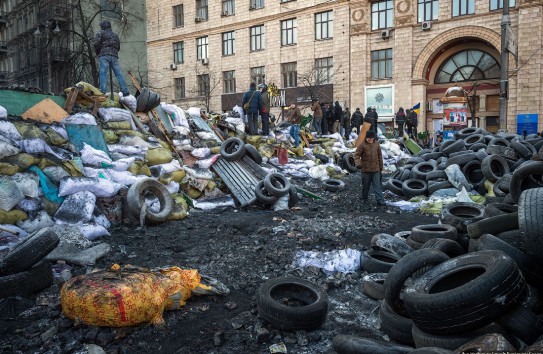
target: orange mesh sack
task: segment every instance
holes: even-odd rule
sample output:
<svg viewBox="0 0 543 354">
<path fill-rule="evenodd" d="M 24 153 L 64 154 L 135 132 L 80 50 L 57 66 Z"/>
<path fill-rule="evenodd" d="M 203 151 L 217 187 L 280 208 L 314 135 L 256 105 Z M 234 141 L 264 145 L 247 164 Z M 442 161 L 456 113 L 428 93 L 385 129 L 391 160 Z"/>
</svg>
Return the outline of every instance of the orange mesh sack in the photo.
<svg viewBox="0 0 543 354">
<path fill-rule="evenodd" d="M 171 281 L 171 278 L 158 272 L 151 272 L 146 269 L 127 265 L 123 267 L 115 265 L 109 270 L 96 272 L 75 277 L 65 283 L 61 290 L 61 304 L 65 316 L 75 321 L 81 321 L 88 325 L 117 327 L 128 326 L 144 323 L 163 324 L 162 316 L 167 298 L 180 291 L 181 285 Z"/>
<path fill-rule="evenodd" d="M 192 294 L 192 290 L 196 288 L 200 285 L 200 280 L 201 278 L 197 270 L 192 269 L 188 270 L 184 270 L 177 267 L 172 267 L 168 268 L 163 268 L 159 270 L 161 274 L 169 278 L 173 288 L 175 288 L 176 292 L 167 298 L 165 304 L 165 310 L 175 310 L 184 306 Z"/>
</svg>

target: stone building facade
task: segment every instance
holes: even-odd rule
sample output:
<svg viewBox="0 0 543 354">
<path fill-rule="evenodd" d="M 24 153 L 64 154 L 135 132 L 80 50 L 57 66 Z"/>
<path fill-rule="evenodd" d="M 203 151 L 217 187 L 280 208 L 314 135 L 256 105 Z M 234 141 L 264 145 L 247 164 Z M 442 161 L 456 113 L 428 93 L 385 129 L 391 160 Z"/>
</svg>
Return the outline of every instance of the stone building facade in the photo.
<svg viewBox="0 0 543 354">
<path fill-rule="evenodd" d="M 342 0 L 227 0 L 167 1 L 147 1 L 147 37 L 149 81 L 165 101 L 184 106 L 200 105 L 214 111 L 230 110 L 253 81 L 272 83 L 277 87 L 282 98 L 277 106 L 297 102 L 307 107 L 313 97 L 328 102 L 337 101 L 353 110 L 357 107 L 364 111 L 366 106 L 377 105 L 381 121 L 390 121 L 399 107 L 410 108 L 420 102 L 419 131 L 439 130 L 442 117 L 439 101 L 450 86 L 461 86 L 468 94 L 470 103 L 475 103 L 474 116 L 477 125 L 492 131 L 502 128 L 517 132 L 517 115 L 539 115 L 543 107 L 543 49 L 543 0 L 509 0 L 511 27 L 516 44 L 516 53 L 509 55 L 509 95 L 506 127 L 499 127 L 499 100 L 502 0 L 396 0 L 392 1 Z M 538 132 L 543 128 L 542 120 L 536 118 Z M 472 112 L 468 116 L 470 126 Z"/>
</svg>

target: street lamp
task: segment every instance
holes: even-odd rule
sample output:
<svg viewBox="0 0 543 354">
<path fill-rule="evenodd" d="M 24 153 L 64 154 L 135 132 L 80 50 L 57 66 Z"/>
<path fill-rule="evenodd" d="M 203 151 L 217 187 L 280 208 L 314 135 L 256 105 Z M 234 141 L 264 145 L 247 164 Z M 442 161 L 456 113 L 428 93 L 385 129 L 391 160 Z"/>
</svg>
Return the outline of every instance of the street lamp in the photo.
<svg viewBox="0 0 543 354">
<path fill-rule="evenodd" d="M 50 35 L 51 31 L 54 35 L 60 34 L 61 30 L 57 22 L 55 21 L 46 20 L 45 24 L 41 24 L 37 26 L 36 30 L 33 34 L 36 38 L 40 38 L 44 35 L 40 29 L 40 26 L 44 28 L 46 36 L 46 45 L 45 47 L 47 51 L 47 87 L 49 92 L 52 92 L 52 67 L 50 39 Z M 40 62 L 41 60 L 41 48 L 40 50 Z M 52 29 L 53 24 L 56 26 Z M 40 65 L 41 68 L 41 62 Z"/>
</svg>

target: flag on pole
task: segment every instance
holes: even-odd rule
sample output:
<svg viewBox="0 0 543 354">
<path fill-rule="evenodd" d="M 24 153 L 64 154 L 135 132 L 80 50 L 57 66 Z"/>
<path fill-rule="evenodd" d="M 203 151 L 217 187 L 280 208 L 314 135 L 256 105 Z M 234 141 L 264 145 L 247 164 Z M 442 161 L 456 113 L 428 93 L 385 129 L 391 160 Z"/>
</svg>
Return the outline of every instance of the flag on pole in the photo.
<svg viewBox="0 0 543 354">
<path fill-rule="evenodd" d="M 418 114 L 416 115 L 420 115 L 420 102 L 418 103 L 414 106 L 413 106 L 412 110 L 416 113 Z"/>
</svg>

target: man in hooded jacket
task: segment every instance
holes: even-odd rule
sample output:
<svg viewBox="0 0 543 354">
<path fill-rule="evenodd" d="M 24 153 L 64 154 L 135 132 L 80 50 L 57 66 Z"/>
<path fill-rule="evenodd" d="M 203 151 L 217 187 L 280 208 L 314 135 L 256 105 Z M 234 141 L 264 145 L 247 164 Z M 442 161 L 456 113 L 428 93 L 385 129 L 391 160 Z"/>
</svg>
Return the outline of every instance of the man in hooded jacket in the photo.
<svg viewBox="0 0 543 354">
<path fill-rule="evenodd" d="M 258 86 L 261 90 L 260 92 L 262 97 L 263 103 L 262 109 L 261 111 L 262 131 L 262 135 L 264 136 L 268 136 L 269 134 L 269 121 L 270 103 L 270 99 L 268 91 L 268 86 L 265 84 L 259 84 Z"/>
<path fill-rule="evenodd" d="M 262 109 L 264 103 L 260 92 L 256 90 L 256 83 L 250 83 L 250 87 L 248 91 L 243 95 L 241 107 L 242 106 L 247 117 L 248 123 L 248 127 L 249 135 L 258 135 L 258 116 Z M 246 110 L 245 103 L 249 104 Z"/>
<path fill-rule="evenodd" d="M 122 74 L 118 58 L 118 53 L 120 49 L 120 41 L 118 36 L 112 31 L 110 22 L 106 20 L 100 23 L 101 31 L 97 32 L 93 42 L 95 50 L 99 60 L 100 74 L 100 89 L 103 93 L 107 93 L 107 78 L 108 70 L 110 66 L 120 86 L 120 90 L 125 98 L 130 95 L 129 91 Z"/>
</svg>

